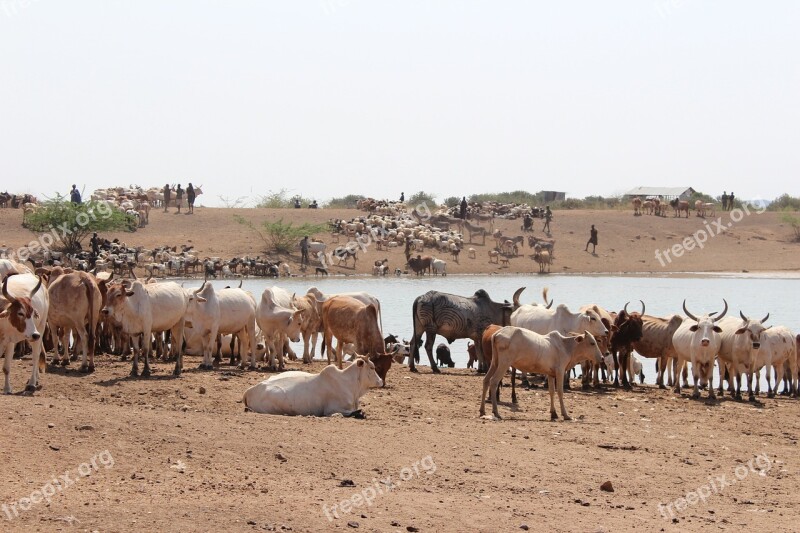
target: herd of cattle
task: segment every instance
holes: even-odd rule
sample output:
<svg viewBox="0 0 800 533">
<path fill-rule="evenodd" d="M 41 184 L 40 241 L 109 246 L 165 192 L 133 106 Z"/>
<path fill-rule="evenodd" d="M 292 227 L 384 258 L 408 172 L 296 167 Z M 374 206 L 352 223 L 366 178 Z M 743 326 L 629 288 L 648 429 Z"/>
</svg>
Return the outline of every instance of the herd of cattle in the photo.
<svg viewBox="0 0 800 533">
<path fill-rule="evenodd" d="M 632 202 L 635 217 L 645 214 L 666 217 L 671 207 L 675 217 L 680 217 L 683 213 L 688 219 L 690 210 L 690 202 L 679 198 L 675 198 L 669 201 L 664 200 L 658 197 L 649 197 L 643 200 L 639 197 L 633 197 Z M 704 202 L 698 199 L 694 203 L 695 212 L 697 217 L 716 216 L 716 204 L 712 202 Z"/>
<path fill-rule="evenodd" d="M 707 386 L 709 399 L 715 396 L 713 368 L 719 364 L 719 394 L 727 379 L 731 395 L 741 400 L 742 376 L 746 376 L 749 399 L 755 400 L 761 368 L 765 368 L 769 398 L 777 394 L 780 381 L 784 381 L 784 393 L 798 396 L 798 337 L 784 326 L 766 326 L 769 314 L 759 320 L 739 312 L 739 317 L 727 316 L 727 301 L 721 310 L 695 315 L 683 304 L 683 314 L 660 317 L 646 315 L 643 301 L 640 311 L 608 311 L 592 303 L 572 312 L 565 304 L 554 305 L 543 290 L 544 304 L 520 304 L 521 287 L 509 301 L 494 302 L 483 289 L 468 297 L 431 291 L 414 299 L 411 341 L 401 343 L 392 335 L 384 337 L 380 301 L 366 292 L 325 294 L 313 287 L 302 296 L 278 287 L 266 288 L 258 299 L 240 287 L 217 288 L 208 282 L 189 290 L 176 283 L 113 279 L 113 274 L 95 274 L 58 267 L 30 270 L 27 266 L 1 259 L 2 295 L 0 306 L 0 348 L 4 354 L 5 394 L 10 394 L 11 358 L 29 344 L 34 368 L 26 389 L 33 391 L 40 387 L 39 373 L 45 369 L 47 351 L 52 352 L 51 364 L 68 365 L 80 355 L 80 372 L 94 371 L 94 354 L 104 352 L 132 358 L 131 376 L 151 374 L 151 356 L 174 361 L 174 376 L 181 376 L 184 354 L 202 356 L 201 369 L 213 369 L 224 355 L 243 369 L 257 369 L 260 362 L 275 370 L 285 370 L 285 358 L 298 359 L 289 342 L 303 342 L 302 362 L 314 360 L 319 333 L 323 335 L 321 352 L 332 365 L 319 374 L 295 371 L 278 374 L 246 391 L 244 405 L 252 411 L 287 414 L 329 415 L 336 412 L 360 417 L 359 398 L 371 387 L 384 385 L 392 364 L 406 361 L 414 372 L 423 346 L 434 374 L 440 371 L 432 353 L 437 334 L 449 341 L 470 339 L 469 351 L 485 375 L 479 413 L 484 414 L 484 399 L 488 391 L 497 418 L 500 380 L 512 369 L 512 402 L 516 402 L 515 371 L 547 376 L 551 402 L 551 418 L 557 418 L 554 399 L 558 393 L 562 418 L 569 419 L 562 395 L 574 366 L 581 365 L 583 387 L 598 386 L 601 378 L 629 388 L 641 369 L 632 352 L 657 360 L 658 386 L 687 387 L 688 362 L 694 379 L 692 397 L 698 397 Z M 437 347 L 437 360 L 453 365 L 446 346 Z M 350 354 L 355 362 L 345 365 L 344 355 Z"/>
</svg>

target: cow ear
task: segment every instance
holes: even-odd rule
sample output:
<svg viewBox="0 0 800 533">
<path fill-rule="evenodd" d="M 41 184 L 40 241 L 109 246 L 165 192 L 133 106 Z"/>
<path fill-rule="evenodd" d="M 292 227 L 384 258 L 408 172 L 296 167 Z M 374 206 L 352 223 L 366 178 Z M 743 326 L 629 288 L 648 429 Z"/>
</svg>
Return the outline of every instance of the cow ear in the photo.
<svg viewBox="0 0 800 533">
<path fill-rule="evenodd" d="M 203 303 L 207 302 L 207 299 L 203 297 L 197 296 L 196 298 L 198 302 Z"/>
<path fill-rule="evenodd" d="M 9 313 L 9 311 L 10 310 L 6 309 L 1 312 L 0 313 L 0 318 L 4 318 L 8 317 Z"/>
<path fill-rule="evenodd" d="M 128 291 L 126 291 L 125 294 L 130 297 L 134 296 L 134 291 L 130 290 Z"/>
<path fill-rule="evenodd" d="M 614 332 L 618 332 L 619 331 L 619 327 L 615 325 L 612 325 L 610 329 Z"/>
<path fill-rule="evenodd" d="M 360 367 L 364 366 L 364 360 L 359 358 L 356 363 L 357 366 Z"/>
<path fill-rule="evenodd" d="M 584 339 L 584 335 L 578 335 L 575 339 L 578 343 L 582 342 Z"/>
<path fill-rule="evenodd" d="M 690 331 L 695 332 L 698 330 L 698 325 L 696 324 L 689 328 Z"/>
<path fill-rule="evenodd" d="M 718 333 L 722 333 L 722 328 L 718 326 L 714 326 L 713 329 L 714 332 Z"/>
<path fill-rule="evenodd" d="M 735 335 L 736 333 L 737 335 L 745 333 L 748 330 L 745 328 L 740 328 L 735 331 Z"/>
</svg>

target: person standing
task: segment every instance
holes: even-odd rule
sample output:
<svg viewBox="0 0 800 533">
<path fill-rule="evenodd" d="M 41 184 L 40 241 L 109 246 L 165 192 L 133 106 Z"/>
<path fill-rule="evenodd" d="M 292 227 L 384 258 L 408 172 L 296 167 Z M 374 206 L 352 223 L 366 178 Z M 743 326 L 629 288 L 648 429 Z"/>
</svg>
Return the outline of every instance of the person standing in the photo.
<svg viewBox="0 0 800 533">
<path fill-rule="evenodd" d="M 73 204 L 80 205 L 82 202 L 80 192 L 77 188 L 75 184 L 73 184 L 72 187 L 70 194 L 70 200 Z"/>
<path fill-rule="evenodd" d="M 309 249 L 309 245 L 308 236 L 304 236 L 304 237 L 301 241 L 300 245 L 301 253 L 301 267 L 308 266 L 309 262 L 309 255 L 308 257 Z"/>
<path fill-rule="evenodd" d="M 175 193 L 176 191 L 176 199 L 177 213 L 180 213 L 181 209 L 184 190 L 182 189 L 180 184 L 178 184 Z"/>
<path fill-rule="evenodd" d="M 163 191 L 164 201 L 164 212 L 167 212 L 168 207 L 170 202 L 171 194 L 171 189 L 169 184 L 167 183 L 164 187 Z"/>
<path fill-rule="evenodd" d="M 467 207 L 468 205 L 465 197 L 462 197 L 462 200 L 460 204 L 460 217 L 462 220 L 466 220 Z"/>
<path fill-rule="evenodd" d="M 734 192 L 732 191 L 729 196 L 728 203 L 728 209 L 729 211 L 733 209 L 734 205 L 734 201 L 735 195 L 734 197 Z"/>
<path fill-rule="evenodd" d="M 596 245 L 598 244 L 598 232 L 594 225 L 591 225 L 590 237 L 586 244 L 585 251 L 588 251 L 588 245 L 591 244 L 593 245 L 593 249 L 592 254 L 595 254 Z"/>
<path fill-rule="evenodd" d="M 404 192 L 401 192 L 400 199 L 399 201 L 402 203 L 404 202 Z"/>
<path fill-rule="evenodd" d="M 546 206 L 544 215 L 545 221 L 545 223 L 543 227 L 543 231 L 547 233 L 550 233 L 550 223 L 553 217 L 553 214 L 549 206 Z"/>
<path fill-rule="evenodd" d="M 186 191 L 187 198 L 188 210 L 187 214 L 193 214 L 194 203 L 196 197 L 194 189 L 191 182 L 189 182 Z"/>
<path fill-rule="evenodd" d="M 99 256 L 100 248 L 100 240 L 97 233 L 95 232 L 91 238 L 90 243 L 93 255 L 97 256 L 98 254 Z"/>
</svg>

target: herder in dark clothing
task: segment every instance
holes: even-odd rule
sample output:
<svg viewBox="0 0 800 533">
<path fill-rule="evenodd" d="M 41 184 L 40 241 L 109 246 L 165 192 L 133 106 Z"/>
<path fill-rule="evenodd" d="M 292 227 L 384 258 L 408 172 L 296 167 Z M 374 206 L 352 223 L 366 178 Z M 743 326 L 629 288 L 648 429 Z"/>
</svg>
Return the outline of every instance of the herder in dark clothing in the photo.
<svg viewBox="0 0 800 533">
<path fill-rule="evenodd" d="M 182 202 L 184 190 L 182 189 L 180 184 L 178 184 L 175 193 L 176 191 L 176 199 L 177 213 L 180 213 L 181 209 Z"/>
<path fill-rule="evenodd" d="M 193 214 L 194 203 L 196 197 L 194 189 L 191 182 L 188 185 L 186 190 L 188 207 L 188 214 Z"/>
<path fill-rule="evenodd" d="M 728 202 L 729 198 L 726 192 L 727 191 L 724 191 L 722 197 L 721 195 L 722 209 L 724 211 L 726 211 L 728 206 Z"/>
<path fill-rule="evenodd" d="M 100 249 L 100 243 L 101 241 L 98 236 L 97 233 L 93 233 L 93 235 L 90 240 L 90 244 L 91 246 L 92 252 L 95 256 L 99 255 Z"/>
<path fill-rule="evenodd" d="M 545 223 L 543 227 L 543 231 L 549 233 L 550 231 L 550 223 L 553 217 L 553 214 L 549 207 L 550 206 L 546 206 L 544 215 L 545 221 Z"/>
<path fill-rule="evenodd" d="M 301 267 L 305 265 L 306 267 L 309 263 L 309 240 L 308 242 L 309 237 L 305 236 L 301 241 L 300 245 L 301 253 Z"/>
<path fill-rule="evenodd" d="M 404 196 L 404 192 L 401 192 L 400 198 L 399 202 L 400 200 L 401 203 L 405 201 Z"/>
<path fill-rule="evenodd" d="M 585 251 L 588 251 L 588 245 L 591 244 L 593 245 L 593 249 L 592 254 L 595 254 L 596 245 L 598 244 L 598 232 L 593 224 L 592 226 L 591 224 L 590 237 L 586 244 Z"/>
<path fill-rule="evenodd" d="M 170 202 L 171 194 L 171 189 L 169 185 L 170 184 L 166 184 L 163 190 L 164 202 L 164 212 L 167 212 L 167 209 Z"/>
<path fill-rule="evenodd" d="M 735 200 L 734 192 L 732 191 L 729 197 L 728 205 L 728 209 L 729 211 L 733 209 L 734 207 L 734 198 Z"/>
<path fill-rule="evenodd" d="M 463 221 L 464 220 L 466 219 L 467 207 L 468 205 L 465 197 L 462 197 L 462 200 L 460 206 L 460 217 Z"/>
<path fill-rule="evenodd" d="M 80 205 L 82 202 L 80 192 L 77 188 L 75 184 L 73 184 L 72 189 L 70 193 L 70 200 L 73 204 Z"/>
</svg>

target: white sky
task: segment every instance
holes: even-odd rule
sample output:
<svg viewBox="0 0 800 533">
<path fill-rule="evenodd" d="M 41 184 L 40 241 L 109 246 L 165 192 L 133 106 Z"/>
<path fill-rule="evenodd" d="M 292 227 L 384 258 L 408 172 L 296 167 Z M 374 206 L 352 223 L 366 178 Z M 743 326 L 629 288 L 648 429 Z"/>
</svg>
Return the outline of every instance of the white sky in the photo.
<svg viewBox="0 0 800 533">
<path fill-rule="evenodd" d="M 733 189 L 740 198 L 772 198 L 784 192 L 800 196 L 800 1 L 747 2 L 732 0 L 531 1 L 363 0 L 262 1 L 160 0 L 0 0 L 0 191 L 66 194 L 73 182 L 89 191 L 101 186 L 187 182 L 205 186 L 201 204 L 216 205 L 222 196 L 257 195 L 282 188 L 320 200 L 352 193 L 391 198 L 423 189 L 442 197 L 480 192 L 553 189 L 575 196 L 617 194 L 637 185 L 688 186 L 713 194 Z"/>
</svg>

